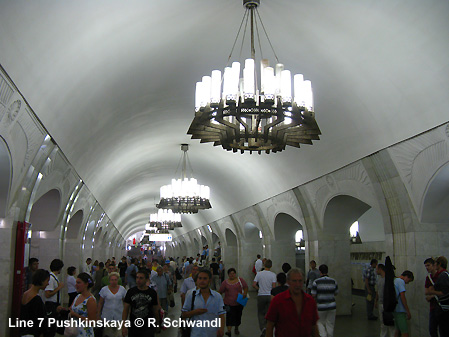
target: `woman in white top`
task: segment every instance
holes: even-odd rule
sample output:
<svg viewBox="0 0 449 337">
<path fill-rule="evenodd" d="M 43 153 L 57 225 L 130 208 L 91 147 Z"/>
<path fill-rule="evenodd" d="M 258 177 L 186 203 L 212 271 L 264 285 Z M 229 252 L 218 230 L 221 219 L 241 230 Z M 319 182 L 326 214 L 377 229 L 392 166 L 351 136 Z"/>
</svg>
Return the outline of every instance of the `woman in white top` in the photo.
<svg viewBox="0 0 449 337">
<path fill-rule="evenodd" d="M 69 307 L 70 307 L 73 302 L 73 301 L 77 294 L 76 287 L 75 289 L 76 279 L 75 277 L 76 273 L 76 268 L 73 266 L 72 266 L 67 269 L 68 278 L 67 276 L 67 289 L 69 297 L 69 303 L 68 301 Z"/>
<path fill-rule="evenodd" d="M 102 288 L 99 293 L 100 299 L 98 303 L 97 312 L 97 319 L 102 319 L 120 321 L 122 320 L 123 304 L 123 300 L 126 294 L 126 289 L 118 284 L 118 281 L 120 277 L 120 274 L 116 272 L 113 272 L 108 275 L 109 279 L 109 285 Z M 117 328 L 110 327 L 106 327 L 103 332 L 103 337 L 122 337 L 121 331 Z"/>
</svg>

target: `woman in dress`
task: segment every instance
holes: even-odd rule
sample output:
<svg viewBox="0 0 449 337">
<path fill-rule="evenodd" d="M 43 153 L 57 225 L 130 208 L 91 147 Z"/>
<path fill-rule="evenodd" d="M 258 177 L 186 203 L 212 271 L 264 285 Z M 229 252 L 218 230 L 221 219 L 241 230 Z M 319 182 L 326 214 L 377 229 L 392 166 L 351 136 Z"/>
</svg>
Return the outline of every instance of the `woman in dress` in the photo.
<svg viewBox="0 0 449 337">
<path fill-rule="evenodd" d="M 233 325 L 235 328 L 235 334 L 240 335 L 239 328 L 241 321 L 243 306 L 237 302 L 238 294 L 242 294 L 245 299 L 247 296 L 248 288 L 247 284 L 244 279 L 238 277 L 235 268 L 229 268 L 227 274 L 228 272 L 228 279 L 223 282 L 219 290 L 221 294 L 225 293 L 224 299 L 224 303 L 228 308 L 226 316 L 226 320 L 227 332 L 225 333 L 227 336 L 231 336 L 231 330 Z"/>
<path fill-rule="evenodd" d="M 90 275 L 86 273 L 80 273 L 77 278 L 75 287 L 77 292 L 80 293 L 75 298 L 70 308 L 70 314 L 72 318 L 84 320 L 96 320 L 97 315 L 96 312 L 96 301 L 94 297 L 89 290 L 94 284 L 92 279 Z M 78 337 L 94 337 L 94 331 L 93 327 L 78 327 Z"/>
<path fill-rule="evenodd" d="M 20 332 L 22 336 L 26 336 L 43 337 L 47 329 L 47 318 L 45 306 L 40 296 L 38 295 L 40 290 L 44 290 L 49 282 L 50 275 L 47 270 L 39 269 L 34 274 L 32 277 L 31 288 L 24 293 L 21 302 L 21 306 L 20 317 L 21 321 L 33 321 L 32 327 L 29 323 L 27 327 L 22 327 Z"/>
<path fill-rule="evenodd" d="M 120 274 L 116 272 L 109 273 L 109 285 L 102 288 L 99 294 L 100 296 L 99 302 L 97 308 L 97 320 L 104 319 L 110 321 L 122 321 L 123 304 L 123 300 L 126 294 L 126 289 L 118 284 Z M 117 328 L 110 327 L 106 327 L 103 332 L 103 337 L 121 337 L 121 331 Z"/>
</svg>

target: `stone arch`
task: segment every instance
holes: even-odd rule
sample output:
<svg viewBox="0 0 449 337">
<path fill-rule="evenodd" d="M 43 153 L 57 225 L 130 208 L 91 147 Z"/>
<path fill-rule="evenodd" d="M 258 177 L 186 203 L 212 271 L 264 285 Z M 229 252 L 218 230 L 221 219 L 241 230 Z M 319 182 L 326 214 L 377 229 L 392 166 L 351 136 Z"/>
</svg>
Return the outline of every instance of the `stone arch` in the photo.
<svg viewBox="0 0 449 337">
<path fill-rule="evenodd" d="M 0 218 L 6 217 L 9 199 L 9 195 L 12 181 L 12 163 L 11 156 L 10 152 L 6 143 L 2 137 L 0 137 Z"/>
<path fill-rule="evenodd" d="M 57 220 L 60 212 L 61 204 L 61 196 L 59 190 L 53 189 L 44 194 L 36 201 L 34 203 L 31 210 L 29 222 L 33 225 L 32 229 L 35 231 L 52 231 L 56 228 L 57 224 Z"/>
<path fill-rule="evenodd" d="M 194 245 L 193 246 L 194 256 L 193 256 L 195 259 L 200 250 L 200 245 L 196 237 L 195 239 L 194 237 L 193 241 Z"/>
<path fill-rule="evenodd" d="M 361 200 L 348 195 L 339 195 L 334 197 L 327 203 L 323 220 L 323 230 L 328 233 L 335 234 L 343 234 L 348 233 L 350 225 L 356 221 L 362 215 L 372 207 Z"/>
<path fill-rule="evenodd" d="M 203 235 L 201 235 L 201 245 L 200 249 L 201 248 L 208 244 L 208 242 L 205 236 Z"/>
<path fill-rule="evenodd" d="M 67 226 L 66 239 L 76 239 L 78 236 L 81 226 L 84 215 L 83 210 L 79 210 L 71 217 Z"/>
<path fill-rule="evenodd" d="M 303 230 L 303 226 L 294 218 L 290 215 L 285 213 L 278 213 L 274 222 L 274 234 L 275 240 L 271 242 L 272 247 L 271 251 L 272 253 L 273 267 L 276 271 L 281 271 L 281 267 L 283 263 L 288 263 L 293 267 L 295 266 L 305 270 L 305 258 L 304 251 L 296 251 L 295 235 L 298 230 Z"/>
<path fill-rule="evenodd" d="M 240 249 L 241 253 L 239 256 L 240 259 L 239 264 L 240 269 L 239 274 L 243 276 L 245 280 L 252 279 L 252 268 L 256 259 L 257 253 L 265 257 L 265 247 L 263 243 L 263 238 L 260 238 L 261 229 L 254 224 L 249 222 L 244 224 L 243 228 L 245 240 L 240 240 Z"/>
<path fill-rule="evenodd" d="M 222 253 L 225 269 L 227 269 L 231 267 L 238 269 L 238 242 L 236 234 L 230 229 L 228 227 L 225 231 L 226 245 L 221 249 L 223 249 Z"/>
<path fill-rule="evenodd" d="M 342 294 L 337 301 L 337 309 L 340 314 L 351 313 L 351 287 L 351 279 L 346 276 L 351 275 L 354 282 L 358 282 L 366 261 L 356 257 L 362 257 L 369 261 L 374 254 L 377 258 L 379 248 L 374 245 L 366 252 L 362 253 L 360 248 L 358 253 L 354 246 L 361 246 L 359 245 L 350 245 L 349 227 L 356 221 L 360 219 L 369 223 L 369 219 L 375 219 L 382 221 L 379 227 L 383 232 L 384 226 L 382 217 L 377 210 L 368 212 L 373 206 L 353 196 L 343 194 L 339 194 L 330 199 L 326 205 L 323 220 L 323 231 L 319 237 L 319 258 L 318 265 L 325 263 L 330 267 L 329 274 L 342 281 L 338 284 Z M 361 217 L 367 213 L 365 221 Z M 354 259 L 351 261 L 351 253 Z"/>
<path fill-rule="evenodd" d="M 429 182 L 425 191 L 422 201 L 421 214 L 420 218 L 421 222 L 426 223 L 445 224 L 449 224 L 449 163 L 447 163 L 436 172 Z"/>
</svg>

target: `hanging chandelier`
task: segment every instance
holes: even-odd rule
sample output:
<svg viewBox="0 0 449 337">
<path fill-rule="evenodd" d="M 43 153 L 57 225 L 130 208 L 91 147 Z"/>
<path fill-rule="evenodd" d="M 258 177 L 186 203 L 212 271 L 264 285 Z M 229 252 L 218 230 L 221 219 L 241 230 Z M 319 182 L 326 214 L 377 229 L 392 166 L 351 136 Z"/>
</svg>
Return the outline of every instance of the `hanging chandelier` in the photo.
<svg viewBox="0 0 449 337">
<path fill-rule="evenodd" d="M 148 223 L 149 227 L 157 228 L 159 230 L 165 229 L 168 230 L 174 230 L 175 228 L 182 227 L 181 220 L 181 214 L 177 213 L 173 213 L 172 209 L 159 209 L 157 213 L 150 214 L 150 222 Z M 150 228 L 145 228 L 148 229 Z"/>
<path fill-rule="evenodd" d="M 211 76 L 203 76 L 202 81 L 196 83 L 195 104 L 195 116 L 188 131 L 192 139 L 199 139 L 203 142 L 213 142 L 215 146 L 221 145 L 226 150 L 236 152 L 254 151 L 270 153 L 283 151 L 287 145 L 299 148 L 301 144 L 312 144 L 312 140 L 319 140 L 320 130 L 315 119 L 311 81 L 305 80 L 302 74 L 296 74 L 293 78 L 293 88 L 291 72 L 284 69 L 273 50 L 277 63 L 275 67 L 270 67 L 267 59 L 261 59 L 260 74 L 257 74 L 254 40 L 256 31 L 258 38 L 259 34 L 256 15 L 271 47 L 271 43 L 260 18 L 257 8 L 260 4 L 260 0 L 243 0 L 243 4 L 246 9 L 241 25 L 228 60 L 228 65 L 243 25 L 246 19 L 245 29 L 250 20 L 251 58 L 245 60 L 242 79 L 239 62 L 233 62 L 231 66 L 225 66 L 223 77 L 220 70 L 213 70 Z"/>
<path fill-rule="evenodd" d="M 156 206 L 160 209 L 169 209 L 173 211 L 173 213 L 197 213 L 199 210 L 212 208 L 209 200 L 210 194 L 210 190 L 208 186 L 198 184 L 196 179 L 186 177 L 186 169 L 188 157 L 187 158 L 188 144 L 181 144 L 181 150 L 183 151 L 182 162 L 182 175 L 181 179 L 172 179 L 171 184 L 162 186 L 160 189 L 160 202 Z M 190 170 L 192 171 L 191 165 Z"/>
</svg>

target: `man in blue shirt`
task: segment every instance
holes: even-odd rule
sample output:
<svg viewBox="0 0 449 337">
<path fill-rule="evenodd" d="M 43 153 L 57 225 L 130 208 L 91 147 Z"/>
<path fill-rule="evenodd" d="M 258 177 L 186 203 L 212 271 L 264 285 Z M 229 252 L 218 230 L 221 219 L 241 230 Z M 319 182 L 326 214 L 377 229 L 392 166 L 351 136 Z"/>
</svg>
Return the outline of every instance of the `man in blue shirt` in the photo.
<svg viewBox="0 0 449 337">
<path fill-rule="evenodd" d="M 407 302 L 405 295 L 406 290 L 404 285 L 413 281 L 414 277 L 413 273 L 407 270 L 402 273 L 400 277 L 394 279 L 394 284 L 397 302 L 398 302 L 395 309 L 394 314 L 393 312 L 394 317 L 396 333 L 395 334 L 396 336 L 409 337 L 409 332 L 407 320 L 411 319 L 410 311 L 408 307 Z"/>
<path fill-rule="evenodd" d="M 195 264 L 192 269 L 191 276 L 185 279 L 181 287 L 180 293 L 181 299 L 181 306 L 183 306 L 185 301 L 186 295 L 189 290 L 194 288 L 196 287 L 195 280 L 194 280 L 196 277 L 199 271 L 199 267 Z"/>
<path fill-rule="evenodd" d="M 224 303 L 220 294 L 209 287 L 212 276 L 210 270 L 203 269 L 198 273 L 197 280 L 197 288 L 187 294 L 186 300 L 182 309 L 182 318 L 189 318 L 196 323 L 191 330 L 191 337 L 224 337 L 225 317 Z M 193 294 L 195 294 L 193 305 L 193 311 L 192 308 L 192 302 Z"/>
</svg>

